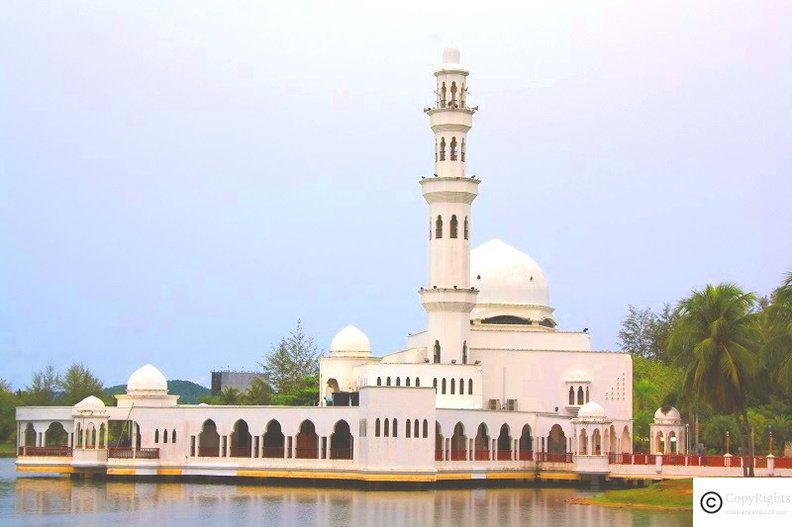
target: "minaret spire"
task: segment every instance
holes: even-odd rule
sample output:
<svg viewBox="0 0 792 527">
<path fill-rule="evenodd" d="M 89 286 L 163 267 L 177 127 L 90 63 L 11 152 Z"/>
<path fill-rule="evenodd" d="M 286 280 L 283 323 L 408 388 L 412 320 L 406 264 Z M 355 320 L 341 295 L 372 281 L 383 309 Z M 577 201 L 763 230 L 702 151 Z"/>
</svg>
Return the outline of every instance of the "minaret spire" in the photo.
<svg viewBox="0 0 792 527">
<path fill-rule="evenodd" d="M 472 126 L 472 117 L 476 110 L 467 105 L 467 83 L 468 71 L 460 65 L 460 54 L 458 48 L 450 47 L 443 50 L 443 64 L 434 74 L 436 78 L 436 99 L 434 107 L 426 109 L 434 135 L 435 155 L 435 169 L 432 177 L 421 180 L 422 192 L 429 206 L 429 283 L 421 291 L 421 301 L 428 315 L 427 342 L 427 354 L 430 361 L 438 363 L 455 362 L 459 364 L 467 362 L 470 325 L 470 313 L 475 304 L 477 291 L 470 286 L 470 235 L 472 227 L 471 204 L 477 195 L 479 180 L 466 176 L 467 134 Z"/>
</svg>

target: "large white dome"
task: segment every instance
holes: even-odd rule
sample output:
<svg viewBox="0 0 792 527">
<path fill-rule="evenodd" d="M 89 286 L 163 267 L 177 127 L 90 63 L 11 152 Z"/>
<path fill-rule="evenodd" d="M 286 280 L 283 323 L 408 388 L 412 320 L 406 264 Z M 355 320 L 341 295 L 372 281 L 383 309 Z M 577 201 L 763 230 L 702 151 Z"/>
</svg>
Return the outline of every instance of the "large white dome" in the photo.
<svg viewBox="0 0 792 527">
<path fill-rule="evenodd" d="M 330 349 L 331 353 L 364 353 L 371 354 L 371 349 L 370 342 L 367 336 L 358 328 L 353 325 L 348 325 L 337 333 L 331 342 Z"/>
<path fill-rule="evenodd" d="M 134 372 L 129 378 L 127 384 L 127 394 L 131 395 L 138 394 L 150 394 L 157 393 L 166 394 L 168 389 L 167 385 L 167 381 L 164 375 L 155 367 L 150 364 L 146 364 Z"/>
<path fill-rule="evenodd" d="M 488 319 L 496 317 L 511 317 L 522 318 L 537 323 L 547 320 L 552 322 L 551 327 L 555 325 L 549 301 L 549 288 L 542 269 L 530 256 L 497 239 L 493 239 L 471 251 L 471 285 L 479 290 L 476 306 L 470 317 L 474 319 Z"/>
</svg>

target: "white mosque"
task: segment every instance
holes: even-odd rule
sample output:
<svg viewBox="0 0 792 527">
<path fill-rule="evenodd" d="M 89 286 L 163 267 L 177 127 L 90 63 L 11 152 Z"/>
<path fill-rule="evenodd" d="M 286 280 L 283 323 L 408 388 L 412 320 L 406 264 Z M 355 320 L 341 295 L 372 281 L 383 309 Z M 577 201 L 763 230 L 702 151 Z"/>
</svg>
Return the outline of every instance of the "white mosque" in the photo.
<svg viewBox="0 0 792 527">
<path fill-rule="evenodd" d="M 125 395 L 117 395 L 117 406 L 107 406 L 92 396 L 71 407 L 24 407 L 17 410 L 19 446 L 18 470 L 129 476 L 218 476 L 408 482 L 481 479 L 577 479 L 587 474 L 608 474 L 615 457 L 632 453 L 632 361 L 626 352 L 593 352 L 588 332 L 559 330 L 549 298 L 549 286 L 541 268 L 531 257 L 502 241 L 493 239 L 471 251 L 471 235 L 475 225 L 472 207 L 481 181 L 466 174 L 466 150 L 476 108 L 468 103 L 468 72 L 460 63 L 458 49 L 445 49 L 442 66 L 436 71 L 435 103 L 426 110 L 434 136 L 435 162 L 433 175 L 419 181 L 428 206 L 429 274 L 419 294 L 428 318 L 426 330 L 409 336 L 404 350 L 375 357 L 365 333 L 351 325 L 338 332 L 320 363 L 321 400 L 313 407 L 179 405 L 177 396 L 168 395 L 165 375 L 149 364 L 131 374 Z"/>
</svg>

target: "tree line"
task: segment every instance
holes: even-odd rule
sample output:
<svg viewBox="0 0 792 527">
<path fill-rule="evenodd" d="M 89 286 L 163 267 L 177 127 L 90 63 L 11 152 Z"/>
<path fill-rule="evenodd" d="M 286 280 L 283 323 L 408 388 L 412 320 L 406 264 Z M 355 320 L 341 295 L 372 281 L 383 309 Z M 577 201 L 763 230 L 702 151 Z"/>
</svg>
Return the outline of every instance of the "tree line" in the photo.
<svg viewBox="0 0 792 527">
<path fill-rule="evenodd" d="M 732 441 L 732 453 L 769 452 L 772 431 L 774 454 L 778 455 L 792 436 L 792 273 L 788 273 L 780 285 L 767 297 L 760 297 L 729 283 L 710 285 L 693 292 L 673 306 L 666 305 L 658 311 L 629 306 L 619 334 L 622 349 L 634 355 L 633 395 L 634 403 L 634 431 L 637 448 L 649 451 L 649 425 L 658 406 L 676 406 L 687 420 L 694 442 L 702 442 L 709 453 L 724 453 L 727 430 Z"/>
</svg>

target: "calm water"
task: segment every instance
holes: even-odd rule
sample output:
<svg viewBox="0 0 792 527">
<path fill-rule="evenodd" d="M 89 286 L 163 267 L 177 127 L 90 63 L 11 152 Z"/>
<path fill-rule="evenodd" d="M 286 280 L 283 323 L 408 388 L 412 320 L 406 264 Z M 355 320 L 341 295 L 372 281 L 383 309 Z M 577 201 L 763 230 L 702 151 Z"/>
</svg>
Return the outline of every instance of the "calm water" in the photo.
<svg viewBox="0 0 792 527">
<path fill-rule="evenodd" d="M 407 491 L 367 491 L 318 488 L 290 488 L 225 484 L 102 482 L 73 481 L 69 479 L 21 476 L 16 478 L 13 459 L 0 459 L 0 526 L 151 526 L 190 525 L 324 526 L 335 527 L 345 525 L 366 526 L 493 526 L 504 527 L 530 525 L 543 526 L 616 527 L 692 525 L 692 515 L 685 513 L 645 512 L 566 504 L 568 496 L 587 494 L 573 489 L 543 488 Z"/>
</svg>

